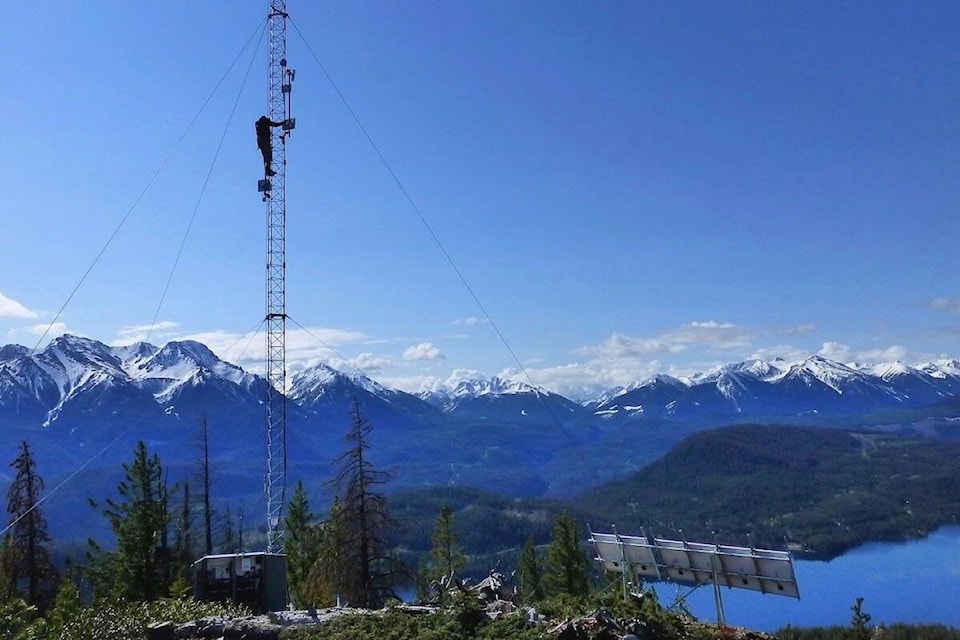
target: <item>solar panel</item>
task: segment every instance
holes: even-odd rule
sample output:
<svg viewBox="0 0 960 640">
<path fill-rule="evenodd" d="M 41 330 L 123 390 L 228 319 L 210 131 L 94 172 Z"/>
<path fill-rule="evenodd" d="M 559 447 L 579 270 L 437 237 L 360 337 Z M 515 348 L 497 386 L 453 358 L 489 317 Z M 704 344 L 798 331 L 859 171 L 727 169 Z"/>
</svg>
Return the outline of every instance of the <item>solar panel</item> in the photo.
<svg viewBox="0 0 960 640">
<path fill-rule="evenodd" d="M 693 586 L 708 585 L 723 586 L 797 598 L 800 596 L 791 556 L 785 551 L 693 542 L 638 536 L 625 536 L 614 533 L 598 533 L 590 531 L 590 541 L 596 549 L 596 559 L 604 570 L 613 573 L 630 574 L 642 579 L 654 581 L 666 581 Z"/>
</svg>

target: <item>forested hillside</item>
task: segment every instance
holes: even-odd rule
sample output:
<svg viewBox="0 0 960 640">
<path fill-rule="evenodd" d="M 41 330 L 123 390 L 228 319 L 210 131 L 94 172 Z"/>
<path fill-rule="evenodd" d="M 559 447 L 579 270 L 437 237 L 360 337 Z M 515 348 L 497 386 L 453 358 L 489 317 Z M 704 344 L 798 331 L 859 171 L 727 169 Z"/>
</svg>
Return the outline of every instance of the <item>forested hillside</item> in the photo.
<svg viewBox="0 0 960 640">
<path fill-rule="evenodd" d="M 960 443 L 920 440 L 869 433 L 774 426 L 739 426 L 693 435 L 660 460 L 627 479 L 592 490 L 574 499 L 573 505 L 594 523 L 616 523 L 622 532 L 632 532 L 644 526 L 657 535 L 684 535 L 689 539 L 713 540 L 778 548 L 792 542 L 814 557 L 829 558 L 868 540 L 893 540 L 919 537 L 940 525 L 960 521 Z"/>
</svg>

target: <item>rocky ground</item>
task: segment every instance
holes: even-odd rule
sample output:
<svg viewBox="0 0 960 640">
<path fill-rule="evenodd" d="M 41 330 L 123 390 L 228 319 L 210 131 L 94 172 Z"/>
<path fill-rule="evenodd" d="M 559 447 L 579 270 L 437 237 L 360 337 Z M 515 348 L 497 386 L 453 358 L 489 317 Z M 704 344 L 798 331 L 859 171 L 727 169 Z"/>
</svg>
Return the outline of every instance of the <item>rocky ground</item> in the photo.
<svg viewBox="0 0 960 640">
<path fill-rule="evenodd" d="M 207 618 L 180 625 L 167 622 L 154 623 L 148 631 L 147 640 L 194 640 L 207 639 L 240 640 L 277 640 L 283 630 L 299 626 L 323 624 L 341 615 L 377 615 L 376 611 L 342 608 L 324 610 L 283 612 L 238 619 Z M 649 633 L 643 623 L 636 620 L 624 621 L 616 619 L 604 610 L 599 610 L 590 615 L 569 619 L 558 622 L 546 621 L 538 622 L 544 627 L 542 637 L 546 640 L 657 640 L 657 636 Z M 740 628 L 728 627 L 719 632 L 715 627 L 690 620 L 688 624 L 691 636 L 698 637 L 709 635 L 726 640 L 771 640 L 772 636 Z M 428 612 L 425 608 L 407 607 L 411 615 L 421 615 Z"/>
<path fill-rule="evenodd" d="M 541 627 L 543 640 L 666 640 L 662 631 L 648 621 L 635 618 L 627 620 L 617 618 L 605 609 L 598 609 L 589 615 L 559 620 L 548 619 L 533 608 L 520 606 L 515 594 L 500 574 L 492 572 L 487 578 L 473 586 L 458 584 L 450 588 L 471 594 L 476 597 L 491 620 L 522 610 L 530 625 Z M 147 640 L 198 640 L 202 639 L 245 640 L 277 640 L 284 630 L 313 625 L 321 625 L 344 615 L 381 615 L 383 611 L 342 607 L 318 610 L 286 611 L 235 619 L 216 617 L 200 619 L 183 624 L 159 621 L 148 628 Z M 722 629 L 682 617 L 676 617 L 677 623 L 680 627 L 675 635 L 684 638 L 735 640 L 772 640 L 770 635 L 738 628 L 727 627 Z M 440 609 L 437 605 L 398 605 L 391 610 L 415 616 L 436 614 Z"/>
</svg>

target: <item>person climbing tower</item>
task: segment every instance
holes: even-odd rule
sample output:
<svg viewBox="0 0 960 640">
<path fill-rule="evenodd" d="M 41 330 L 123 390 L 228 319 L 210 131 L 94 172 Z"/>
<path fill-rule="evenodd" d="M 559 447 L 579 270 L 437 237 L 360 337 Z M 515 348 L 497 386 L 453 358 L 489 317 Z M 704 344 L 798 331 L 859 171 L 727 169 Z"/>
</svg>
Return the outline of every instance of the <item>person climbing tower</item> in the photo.
<svg viewBox="0 0 960 640">
<path fill-rule="evenodd" d="M 274 122 L 264 114 L 255 122 L 257 141 L 257 145 L 263 157 L 265 176 L 269 177 L 277 174 L 272 168 L 272 158 L 273 154 L 271 140 L 270 127 L 278 127 L 283 125 L 283 122 Z"/>
</svg>

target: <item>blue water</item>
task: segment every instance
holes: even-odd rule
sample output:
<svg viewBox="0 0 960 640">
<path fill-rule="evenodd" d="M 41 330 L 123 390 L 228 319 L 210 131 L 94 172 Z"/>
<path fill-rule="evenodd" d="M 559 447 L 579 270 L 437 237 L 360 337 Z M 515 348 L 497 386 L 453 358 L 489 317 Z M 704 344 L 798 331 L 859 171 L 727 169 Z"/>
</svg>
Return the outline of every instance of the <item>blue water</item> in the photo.
<svg viewBox="0 0 960 640">
<path fill-rule="evenodd" d="M 857 597 L 864 597 L 863 610 L 872 616 L 871 623 L 938 623 L 960 628 L 960 526 L 943 527 L 925 539 L 903 543 L 869 543 L 829 562 L 795 561 L 795 567 L 801 596 L 800 600 L 778 596 L 725 588 L 721 591 L 727 624 L 765 631 L 774 631 L 788 624 L 795 626 L 848 625 L 851 617 L 851 608 Z M 698 619 L 716 621 L 716 613 L 712 588 L 700 588 L 687 598 L 687 606 Z M 676 599 L 678 588 L 661 584 L 657 589 L 661 603 L 669 605 Z"/>
</svg>

